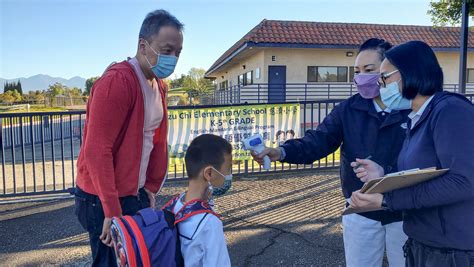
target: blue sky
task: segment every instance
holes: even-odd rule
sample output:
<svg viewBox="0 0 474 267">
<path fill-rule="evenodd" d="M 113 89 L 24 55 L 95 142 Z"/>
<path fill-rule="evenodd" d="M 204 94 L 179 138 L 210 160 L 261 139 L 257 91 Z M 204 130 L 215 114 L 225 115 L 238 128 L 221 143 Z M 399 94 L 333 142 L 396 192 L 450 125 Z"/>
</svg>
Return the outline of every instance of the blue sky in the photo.
<svg viewBox="0 0 474 267">
<path fill-rule="evenodd" d="M 168 10 L 185 24 L 184 47 L 175 74 L 185 73 L 192 67 L 208 68 L 220 55 L 263 19 L 296 20 L 330 22 L 344 22 L 425 25 L 432 25 L 428 14 L 429 0 L 398 0 L 393 1 L 367 0 L 238 0 L 97 0 L 0 0 L 0 35 L 0 78 L 9 78 L 27 77 L 38 74 L 46 74 L 56 77 L 70 78 L 76 76 L 87 78 L 101 74 L 106 66 L 115 61 L 120 61 L 129 56 L 135 56 L 139 28 L 147 12 L 162 8 Z"/>
</svg>

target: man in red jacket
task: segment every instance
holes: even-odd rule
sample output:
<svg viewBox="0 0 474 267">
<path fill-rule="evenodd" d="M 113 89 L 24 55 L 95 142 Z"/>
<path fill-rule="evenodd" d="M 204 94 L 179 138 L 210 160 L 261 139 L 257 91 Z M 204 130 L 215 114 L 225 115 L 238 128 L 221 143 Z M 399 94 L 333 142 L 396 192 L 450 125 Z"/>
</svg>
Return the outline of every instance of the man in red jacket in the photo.
<svg viewBox="0 0 474 267">
<path fill-rule="evenodd" d="M 84 130 L 84 140 L 77 163 L 78 167 L 77 184 L 75 192 L 75 212 L 81 224 L 89 234 L 94 266 L 115 266 L 115 260 L 110 232 L 111 220 L 112 216 L 133 215 L 140 209 L 155 205 L 155 196 L 164 183 L 168 167 L 166 85 L 162 79 L 172 75 L 182 48 L 183 38 L 182 34 L 183 24 L 165 10 L 157 10 L 147 15 L 140 29 L 137 52 L 135 57 L 110 66 L 100 78 L 94 83 L 87 107 L 86 123 Z"/>
</svg>

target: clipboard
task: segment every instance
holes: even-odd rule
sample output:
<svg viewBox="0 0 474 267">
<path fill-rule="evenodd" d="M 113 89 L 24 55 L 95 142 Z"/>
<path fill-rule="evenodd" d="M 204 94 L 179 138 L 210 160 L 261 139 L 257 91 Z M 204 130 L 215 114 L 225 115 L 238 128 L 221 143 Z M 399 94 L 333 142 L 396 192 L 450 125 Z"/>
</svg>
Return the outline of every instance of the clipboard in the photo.
<svg viewBox="0 0 474 267">
<path fill-rule="evenodd" d="M 369 194 L 378 193 L 383 193 L 395 190 L 412 186 L 432 179 L 445 174 L 450 169 L 441 169 L 437 170 L 434 166 L 433 168 L 407 170 L 395 173 L 392 173 L 380 178 L 372 180 L 364 184 L 364 185 L 359 192 Z M 359 213 L 380 210 L 383 208 L 369 209 L 355 209 L 349 206 L 343 211 L 342 215 L 346 215 L 354 213 Z"/>
</svg>

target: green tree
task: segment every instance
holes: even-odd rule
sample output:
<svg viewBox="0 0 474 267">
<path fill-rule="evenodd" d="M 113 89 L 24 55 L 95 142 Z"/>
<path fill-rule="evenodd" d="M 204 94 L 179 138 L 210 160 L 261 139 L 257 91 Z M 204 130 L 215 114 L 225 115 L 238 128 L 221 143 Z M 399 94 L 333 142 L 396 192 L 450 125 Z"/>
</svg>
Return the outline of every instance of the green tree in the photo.
<svg viewBox="0 0 474 267">
<path fill-rule="evenodd" d="M 169 88 L 172 89 L 176 88 L 180 88 L 184 86 L 184 82 L 187 76 L 187 75 L 182 74 L 181 77 L 180 77 L 176 79 L 172 79 L 169 85 Z"/>
<path fill-rule="evenodd" d="M 14 90 L 9 90 L 4 93 L 0 95 L 0 101 L 6 104 L 13 104 L 13 103 L 22 101 L 22 96 L 18 91 Z"/>
<path fill-rule="evenodd" d="M 81 89 L 76 87 L 70 88 L 68 88 L 66 87 L 63 92 L 63 95 L 69 98 L 70 104 L 71 106 L 74 105 L 74 99 L 81 98 L 82 94 L 83 94 Z"/>
<path fill-rule="evenodd" d="M 461 22 L 462 14 L 462 0 L 442 0 L 438 1 L 430 1 L 430 9 L 428 12 L 434 25 L 440 26 L 453 25 L 459 24 Z M 474 14 L 474 0 L 467 0 L 469 7 L 469 14 Z"/>
<path fill-rule="evenodd" d="M 21 82 L 18 80 L 15 84 L 15 82 L 8 83 L 10 82 L 6 82 L 4 86 L 4 93 L 9 92 L 7 91 L 12 91 L 16 90 L 18 93 L 23 94 Z"/>
<path fill-rule="evenodd" d="M 9 92 L 7 91 L 12 91 L 13 89 L 13 85 L 11 83 L 7 82 L 6 82 L 4 86 L 4 93 Z"/>
<path fill-rule="evenodd" d="M 23 95 L 23 99 L 28 102 L 30 103 L 34 103 L 38 104 L 39 103 L 43 103 L 45 99 L 45 94 L 41 91 L 38 90 L 34 91 L 29 91 L 28 94 Z"/>
<path fill-rule="evenodd" d="M 13 95 L 13 91 L 6 91 L 5 93 L 1 94 L 0 95 L 0 99 L 2 103 L 7 104 L 11 104 L 15 102 L 15 97 Z"/>
<path fill-rule="evenodd" d="M 74 88 L 67 88 L 65 89 L 63 94 L 67 96 L 71 96 L 72 97 L 77 98 L 81 97 L 83 93 L 81 89 L 76 87 L 72 87 Z"/>
<path fill-rule="evenodd" d="M 22 86 L 20 81 L 19 79 L 16 85 L 16 88 L 15 88 L 18 92 L 19 94 L 23 95 L 23 93 Z"/>
<path fill-rule="evenodd" d="M 54 99 L 58 96 L 63 94 L 67 87 L 57 82 L 56 84 L 50 85 L 46 92 L 46 94 L 49 100 L 51 106 L 53 106 Z"/>
<path fill-rule="evenodd" d="M 4 87 L 4 91 L 3 92 L 5 93 L 9 91 L 10 89 L 10 84 L 7 82 L 5 82 Z"/>
<path fill-rule="evenodd" d="M 214 87 L 211 80 L 204 78 L 205 70 L 197 68 L 191 68 L 187 75 L 184 79 L 183 86 L 187 94 L 191 97 L 200 98 L 205 95 L 212 91 Z"/>
<path fill-rule="evenodd" d="M 24 99 L 23 98 L 22 94 L 16 90 L 12 90 L 14 91 L 8 91 L 13 93 L 12 94 L 15 100 L 15 102 L 20 102 Z"/>
<path fill-rule="evenodd" d="M 92 77 L 88 79 L 87 79 L 85 83 L 85 88 L 84 95 L 89 96 L 93 85 L 96 80 L 100 78 L 98 77 Z"/>
<path fill-rule="evenodd" d="M 67 88 L 67 87 L 62 84 L 58 82 L 57 82 L 54 84 L 49 86 L 49 88 L 47 90 L 48 95 L 55 96 L 57 96 L 62 95 Z"/>
</svg>

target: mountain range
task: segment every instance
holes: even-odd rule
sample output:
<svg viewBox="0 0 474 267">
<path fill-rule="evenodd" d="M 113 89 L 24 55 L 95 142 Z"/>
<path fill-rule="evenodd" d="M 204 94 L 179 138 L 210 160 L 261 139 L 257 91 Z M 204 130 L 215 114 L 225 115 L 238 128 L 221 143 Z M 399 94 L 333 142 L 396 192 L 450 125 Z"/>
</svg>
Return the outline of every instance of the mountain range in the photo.
<svg viewBox="0 0 474 267">
<path fill-rule="evenodd" d="M 26 78 L 22 77 L 13 79 L 6 79 L 0 78 L 0 93 L 3 93 L 3 87 L 6 82 L 16 82 L 20 80 L 22 87 L 23 93 L 30 91 L 41 90 L 45 90 L 51 85 L 58 82 L 68 87 L 77 87 L 81 89 L 85 89 L 85 83 L 86 79 L 78 76 L 73 77 L 69 79 L 58 77 L 52 77 L 48 75 L 40 74 Z"/>
</svg>

